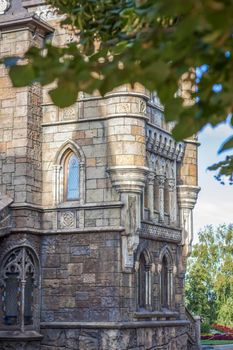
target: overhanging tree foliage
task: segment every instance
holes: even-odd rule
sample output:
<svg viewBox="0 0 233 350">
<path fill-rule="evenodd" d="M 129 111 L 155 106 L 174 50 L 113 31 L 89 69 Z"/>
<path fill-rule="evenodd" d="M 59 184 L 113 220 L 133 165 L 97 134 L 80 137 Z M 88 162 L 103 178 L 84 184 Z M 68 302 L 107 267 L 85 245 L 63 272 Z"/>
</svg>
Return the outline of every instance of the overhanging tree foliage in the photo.
<svg viewBox="0 0 233 350">
<path fill-rule="evenodd" d="M 203 321 L 210 324 L 216 322 L 223 325 L 233 326 L 233 273 L 233 224 L 230 225 L 221 225 L 215 229 L 211 226 L 205 227 L 203 231 L 199 232 L 199 242 L 193 246 L 193 250 L 191 256 L 188 261 L 186 281 L 186 303 L 189 310 L 195 314 L 200 315 Z"/>
<path fill-rule="evenodd" d="M 44 85 L 57 81 L 57 86 L 50 91 L 51 98 L 56 105 L 63 107 L 70 105 L 76 101 L 78 91 L 92 92 L 97 89 L 103 94 L 122 84 L 139 82 L 152 91 L 157 91 L 160 99 L 165 108 L 166 121 L 177 121 L 173 133 L 174 137 L 178 139 L 186 138 L 200 130 L 208 123 L 215 126 L 224 121 L 233 111 L 233 62 L 232 58 L 233 34 L 232 18 L 233 0 L 172 0 L 47 0 L 48 4 L 57 8 L 60 13 L 66 15 L 62 25 L 67 26 L 75 34 L 76 42 L 69 43 L 63 48 L 54 47 L 51 43 L 46 43 L 46 51 L 33 47 L 25 54 L 29 64 L 11 66 L 10 75 L 15 86 L 22 86 L 37 82 Z M 224 161 L 212 166 L 210 170 L 217 170 L 219 180 L 225 175 L 233 182 L 233 155 L 228 155 Z M 220 152 L 233 148 L 233 136 L 220 147 Z M 195 82 L 194 68 L 203 66 L 207 67 Z M 185 79 L 185 96 L 179 91 Z M 12 59 L 4 62 L 11 65 Z M 186 99 L 197 103 L 189 104 Z M 197 89 L 192 87 L 197 83 Z"/>
</svg>

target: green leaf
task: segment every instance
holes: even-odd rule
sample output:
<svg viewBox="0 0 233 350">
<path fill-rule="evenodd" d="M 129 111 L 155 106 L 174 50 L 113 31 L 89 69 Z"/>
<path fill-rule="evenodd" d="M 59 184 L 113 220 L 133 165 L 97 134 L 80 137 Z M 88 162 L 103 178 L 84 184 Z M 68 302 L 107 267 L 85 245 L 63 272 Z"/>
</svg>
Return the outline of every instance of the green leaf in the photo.
<svg viewBox="0 0 233 350">
<path fill-rule="evenodd" d="M 77 99 L 78 90 L 76 85 L 74 82 L 68 81 L 59 81 L 58 87 L 57 88 L 50 91 L 49 94 L 54 104 L 56 104 L 58 107 L 63 108 L 67 107 L 75 103 Z"/>
<path fill-rule="evenodd" d="M 14 86 L 17 87 L 22 87 L 28 85 L 30 85 L 35 79 L 35 73 L 31 65 L 27 64 L 28 65 L 16 65 L 11 67 L 9 73 L 11 79 Z"/>
<path fill-rule="evenodd" d="M 228 149 L 233 148 L 233 136 L 232 136 L 228 138 L 221 146 L 218 151 L 218 155 L 219 154 Z"/>
</svg>

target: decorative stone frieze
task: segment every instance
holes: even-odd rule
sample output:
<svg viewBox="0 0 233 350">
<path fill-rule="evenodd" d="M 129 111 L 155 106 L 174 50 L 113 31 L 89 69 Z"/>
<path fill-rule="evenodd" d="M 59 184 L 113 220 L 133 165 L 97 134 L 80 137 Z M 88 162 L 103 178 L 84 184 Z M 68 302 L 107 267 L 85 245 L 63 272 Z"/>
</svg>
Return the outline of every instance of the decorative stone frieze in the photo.
<svg viewBox="0 0 233 350">
<path fill-rule="evenodd" d="M 181 242 L 182 238 L 182 234 L 181 230 L 177 229 L 172 229 L 168 227 L 163 227 L 159 225 L 147 223 L 143 222 L 141 226 L 140 233 L 141 236 L 145 236 L 150 237 L 154 239 L 158 239 L 162 240 L 167 241 Z"/>
</svg>

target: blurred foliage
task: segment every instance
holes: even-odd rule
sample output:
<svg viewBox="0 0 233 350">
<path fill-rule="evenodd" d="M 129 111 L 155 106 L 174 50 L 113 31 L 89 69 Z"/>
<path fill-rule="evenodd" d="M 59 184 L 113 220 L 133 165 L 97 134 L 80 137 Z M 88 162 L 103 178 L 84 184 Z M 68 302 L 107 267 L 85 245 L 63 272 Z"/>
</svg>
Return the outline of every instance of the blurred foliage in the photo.
<svg viewBox="0 0 233 350">
<path fill-rule="evenodd" d="M 208 324 L 216 323 L 229 326 L 233 326 L 233 238 L 233 224 L 227 225 L 221 225 L 215 229 L 211 226 L 205 227 L 203 231 L 199 232 L 199 242 L 193 246 L 193 251 L 188 261 L 186 281 L 186 303 L 189 310 L 195 314 L 200 315 L 204 324 Z"/>
<path fill-rule="evenodd" d="M 75 41 L 58 48 L 47 42 L 43 50 L 33 47 L 26 53 L 27 65 L 13 65 L 10 69 L 10 76 L 15 86 L 22 86 L 37 82 L 45 85 L 56 81 L 56 87 L 51 89 L 50 94 L 54 103 L 60 107 L 69 106 L 75 102 L 79 90 L 90 93 L 97 89 L 103 95 L 114 88 L 125 83 L 133 84 L 139 82 L 151 91 L 156 91 L 165 109 L 166 121 L 177 121 L 173 134 L 176 139 L 182 139 L 188 137 L 202 129 L 208 123 L 215 126 L 224 121 L 233 111 L 233 35 L 233 27 L 232 22 L 233 0 L 172 0 L 83 0 L 47 0 L 48 4 L 57 8 L 59 13 L 65 17 L 62 23 L 73 34 Z M 211 170 L 218 170 L 217 179 L 228 178 L 232 179 L 233 164 L 231 155 L 224 164 L 216 164 Z M 204 66 L 208 67 L 195 82 L 195 75 L 189 73 L 195 68 Z M 221 147 L 220 152 L 231 149 L 233 145 L 232 138 Z M 194 100 L 197 103 L 186 103 Z"/>
</svg>

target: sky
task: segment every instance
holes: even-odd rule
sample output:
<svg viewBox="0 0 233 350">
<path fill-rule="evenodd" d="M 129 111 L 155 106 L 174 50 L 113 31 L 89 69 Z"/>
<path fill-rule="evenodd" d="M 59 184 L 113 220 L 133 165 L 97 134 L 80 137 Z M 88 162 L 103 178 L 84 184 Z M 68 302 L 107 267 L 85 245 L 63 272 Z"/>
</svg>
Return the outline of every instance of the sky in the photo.
<svg viewBox="0 0 233 350">
<path fill-rule="evenodd" d="M 199 134 L 199 141 L 201 144 L 198 151 L 199 179 L 199 185 L 201 188 L 196 206 L 194 210 L 194 242 L 197 241 L 197 232 L 206 225 L 211 224 L 215 226 L 226 223 L 226 224 L 233 223 L 233 185 L 226 184 L 222 186 L 214 177 L 214 172 L 207 171 L 207 167 L 221 160 L 225 159 L 227 152 L 222 153 L 222 155 L 217 155 L 217 150 L 226 138 L 232 135 L 233 131 L 229 124 L 223 123 L 218 126 L 219 127 L 213 128 L 207 125 Z M 230 154 L 229 149 L 227 154 Z"/>
</svg>

